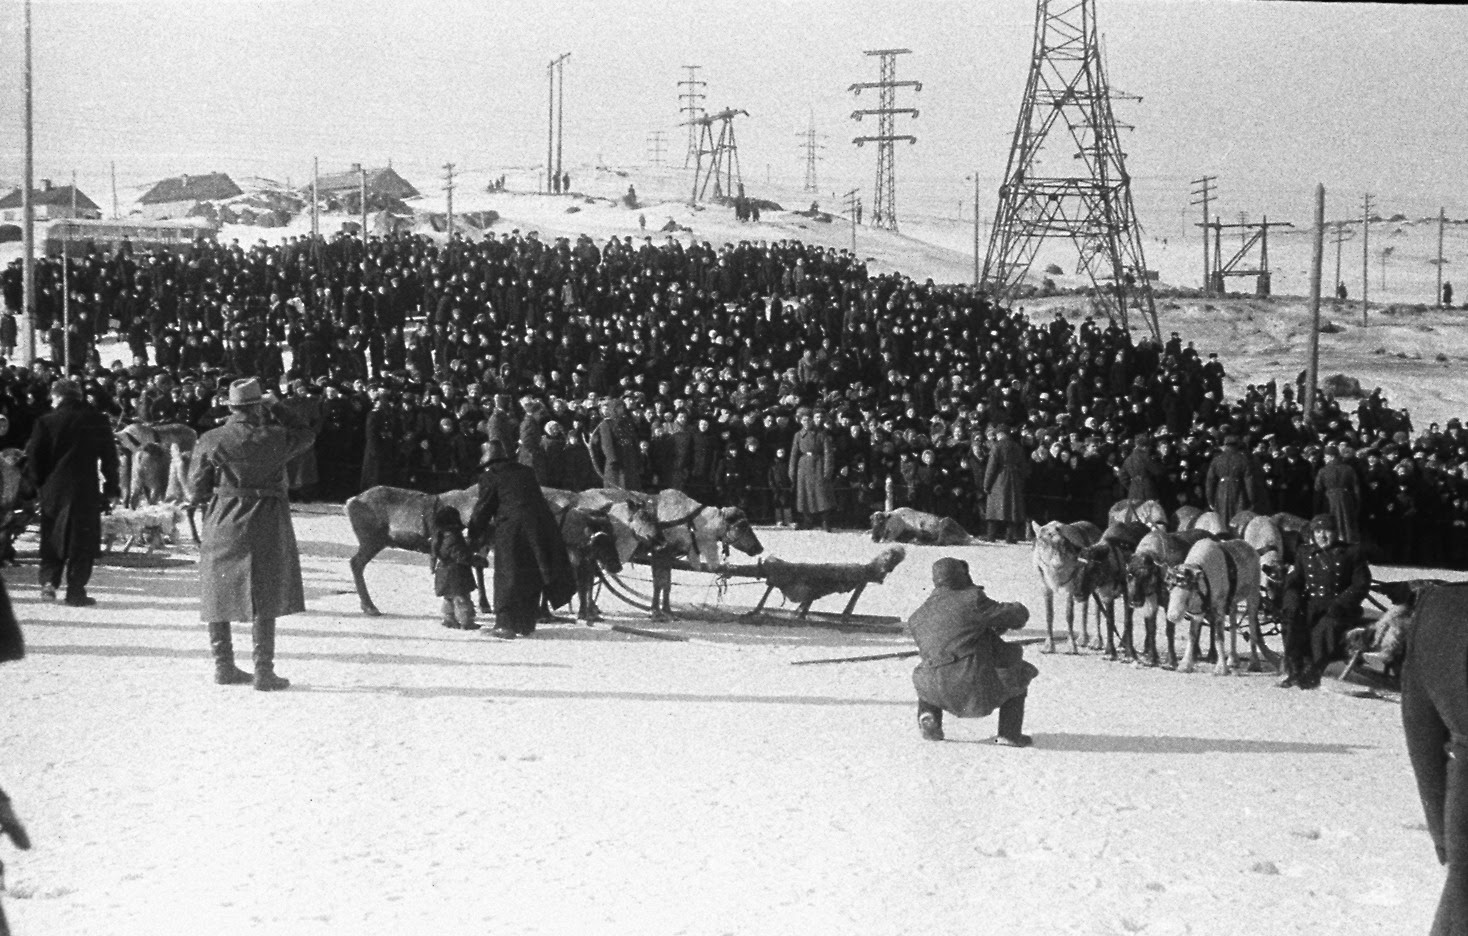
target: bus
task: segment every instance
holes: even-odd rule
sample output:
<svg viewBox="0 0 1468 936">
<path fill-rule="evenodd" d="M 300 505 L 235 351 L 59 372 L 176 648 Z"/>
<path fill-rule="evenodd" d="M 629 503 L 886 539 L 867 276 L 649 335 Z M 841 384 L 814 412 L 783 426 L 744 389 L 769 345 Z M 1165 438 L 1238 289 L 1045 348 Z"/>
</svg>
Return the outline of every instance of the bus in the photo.
<svg viewBox="0 0 1468 936">
<path fill-rule="evenodd" d="M 37 238 L 46 257 L 57 257 L 62 254 L 64 245 L 68 245 L 66 251 L 70 256 L 83 256 L 95 250 L 104 254 L 114 253 L 126 244 L 134 251 L 151 251 L 155 249 L 167 249 L 183 252 L 191 249 L 196 239 L 214 240 L 218 227 L 203 217 L 172 220 L 150 220 L 140 219 L 106 220 L 62 219 L 37 223 Z"/>
</svg>

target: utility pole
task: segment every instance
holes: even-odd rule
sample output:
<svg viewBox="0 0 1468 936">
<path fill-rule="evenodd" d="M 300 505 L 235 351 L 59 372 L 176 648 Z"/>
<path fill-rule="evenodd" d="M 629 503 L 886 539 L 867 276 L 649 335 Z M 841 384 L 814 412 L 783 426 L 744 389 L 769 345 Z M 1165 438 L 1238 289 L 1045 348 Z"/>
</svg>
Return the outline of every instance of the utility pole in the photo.
<svg viewBox="0 0 1468 936">
<path fill-rule="evenodd" d="M 77 200 L 76 191 L 76 173 L 73 169 L 71 191 L 71 210 L 64 228 L 65 233 L 62 239 L 62 270 L 63 300 L 62 321 L 63 336 L 62 373 L 68 375 L 72 372 L 69 270 L 70 264 L 70 249 L 73 232 L 72 222 L 76 217 Z"/>
<path fill-rule="evenodd" d="M 558 96 L 557 113 L 556 174 L 564 179 L 562 156 L 564 137 L 563 131 L 564 115 L 564 61 L 570 57 L 571 53 L 567 52 L 559 56 L 556 61 L 557 67 Z"/>
<path fill-rule="evenodd" d="M 1445 221 L 1445 209 L 1440 207 L 1439 219 L 1438 246 L 1436 265 L 1437 269 L 1435 303 L 1436 307 L 1441 308 L 1443 304 L 1443 293 L 1442 289 L 1443 279 L 1443 265 L 1445 261 L 1443 256 Z"/>
<path fill-rule="evenodd" d="M 973 174 L 974 187 L 973 202 L 973 235 L 974 257 L 974 287 L 980 286 L 982 278 L 981 267 L 980 214 L 979 210 L 980 198 L 980 187 L 979 174 L 976 169 Z"/>
<path fill-rule="evenodd" d="M 652 165 L 659 167 L 663 166 L 666 143 L 666 133 L 661 130 L 649 131 L 647 144 Z"/>
<path fill-rule="evenodd" d="M 699 146 L 699 136 L 698 125 L 694 122 L 705 113 L 701 103 L 707 96 L 698 89 L 706 87 L 707 82 L 696 79 L 701 65 L 686 65 L 681 67 L 687 72 L 687 78 L 678 82 L 680 107 L 679 111 L 683 116 L 683 121 L 689 128 L 687 149 L 685 155 L 684 169 L 697 161 Z"/>
<path fill-rule="evenodd" d="M 363 258 L 365 261 L 367 238 L 367 218 L 368 214 L 367 201 L 366 171 L 364 166 L 359 165 L 359 189 L 361 216 L 360 235 L 363 248 Z"/>
<path fill-rule="evenodd" d="M 1312 239 L 1313 244 L 1310 280 L 1311 287 L 1310 300 L 1311 326 L 1308 343 L 1308 355 L 1306 381 L 1304 392 L 1304 411 L 1308 423 L 1314 413 L 1316 388 L 1318 381 L 1320 310 L 1324 240 L 1324 228 L 1325 190 L 1323 184 L 1317 184 L 1316 190 L 1315 221 Z"/>
<path fill-rule="evenodd" d="M 319 264 L 319 244 L 320 240 L 319 217 L 319 195 L 318 191 L 319 179 L 319 157 L 313 157 L 313 170 L 311 192 L 311 228 L 312 246 L 311 251 L 313 268 Z"/>
<path fill-rule="evenodd" d="M 22 189 L 23 267 L 23 305 L 18 329 L 19 353 L 22 365 L 29 366 L 35 358 L 35 245 L 33 187 L 34 159 L 32 57 L 32 31 L 31 0 L 25 0 L 24 11 L 24 177 Z"/>
<path fill-rule="evenodd" d="M 1362 234 L 1363 238 L 1362 267 L 1362 321 L 1363 327 L 1368 325 L 1369 255 L 1369 230 L 1371 203 L 1371 193 L 1365 193 L 1363 198 Z"/>
<path fill-rule="evenodd" d="M 111 176 L 111 182 L 113 206 L 113 220 L 120 220 L 120 212 L 116 181 L 115 160 L 110 164 Z"/>
<path fill-rule="evenodd" d="M 823 144 L 818 143 L 813 108 L 810 108 L 810 121 L 808 130 L 798 134 L 804 140 L 802 147 L 805 152 L 806 169 L 805 174 L 804 192 L 815 193 L 819 191 L 817 180 L 817 172 L 818 150 L 825 148 Z"/>
<path fill-rule="evenodd" d="M 555 108 L 555 72 L 556 60 L 552 59 L 548 65 L 548 132 L 545 186 L 545 193 L 550 194 L 553 189 L 550 179 L 550 175 L 554 170 Z"/>
<path fill-rule="evenodd" d="M 1337 290 L 1335 303 L 1339 306 L 1338 289 L 1343 284 L 1342 275 L 1342 247 L 1343 243 L 1353 238 L 1356 234 L 1348 226 L 1353 222 L 1340 221 L 1333 224 L 1335 230 L 1334 241 L 1336 247 L 1335 280 Z"/>
<path fill-rule="evenodd" d="M 859 189 L 855 187 L 844 194 L 844 201 L 851 223 L 851 250 L 854 255 L 856 251 L 857 214 L 860 206 Z"/>
<path fill-rule="evenodd" d="M 922 86 L 920 81 L 895 81 L 895 56 L 912 53 L 909 49 L 866 50 L 865 55 L 880 57 L 880 81 L 874 82 L 852 83 L 847 90 L 859 95 L 862 89 L 873 88 L 879 90 L 879 106 L 874 109 L 859 109 L 852 112 L 851 118 L 858 121 L 868 114 L 878 116 L 879 126 L 876 136 L 857 136 L 853 141 L 859 148 L 867 142 L 877 142 L 878 158 L 873 215 L 874 226 L 896 232 L 898 228 L 895 207 L 895 157 L 893 144 L 902 139 L 914 145 L 918 140 L 914 135 L 895 135 L 894 115 L 904 112 L 916 120 L 919 112 L 916 108 L 895 108 L 895 90 L 899 87 L 912 87 L 915 92 L 921 92 Z"/>
<path fill-rule="evenodd" d="M 447 230 L 449 246 L 452 248 L 454 233 L 453 193 L 454 187 L 453 176 L 455 164 L 447 162 L 443 167 L 446 173 L 445 190 L 447 194 Z"/>
<path fill-rule="evenodd" d="M 1205 297 L 1212 297 L 1211 269 L 1209 263 L 1209 248 L 1207 227 L 1209 215 L 1209 205 L 1217 191 L 1211 185 L 1217 180 L 1217 176 L 1205 176 L 1200 179 L 1191 181 L 1192 185 L 1202 187 L 1190 193 L 1196 198 L 1189 204 L 1202 206 L 1203 222 L 1203 289 Z"/>
</svg>

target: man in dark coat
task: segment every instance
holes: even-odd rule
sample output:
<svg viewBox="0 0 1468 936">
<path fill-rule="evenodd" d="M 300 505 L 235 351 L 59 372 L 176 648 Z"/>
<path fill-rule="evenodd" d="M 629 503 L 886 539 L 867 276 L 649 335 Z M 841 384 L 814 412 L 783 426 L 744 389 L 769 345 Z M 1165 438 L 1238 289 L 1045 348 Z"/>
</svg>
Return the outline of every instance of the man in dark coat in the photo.
<svg viewBox="0 0 1468 936">
<path fill-rule="evenodd" d="M 997 539 L 1003 533 L 1006 542 L 1013 543 L 1022 536 L 1026 520 L 1025 505 L 1025 485 L 1031 469 L 1031 462 L 1018 442 L 1014 441 L 1006 427 L 1001 426 L 995 429 L 995 440 L 986 463 L 984 474 L 985 514 L 991 539 Z"/>
<path fill-rule="evenodd" d="M 508 456 L 498 441 L 487 442 L 490 458 L 478 485 L 479 495 L 468 529 L 471 543 L 482 543 L 488 535 L 493 535 L 493 578 L 495 625 L 490 634 L 503 640 L 532 634 L 543 597 L 552 609 L 566 605 L 575 593 L 575 579 L 560 530 L 534 474 L 534 470 Z"/>
<path fill-rule="evenodd" d="M 1235 513 L 1251 508 L 1250 487 L 1251 466 L 1248 457 L 1241 451 L 1239 438 L 1231 435 L 1224 438 L 1221 451 L 1212 459 L 1207 470 L 1205 485 L 1206 498 L 1210 509 L 1218 513 L 1227 527 Z"/>
<path fill-rule="evenodd" d="M 954 558 L 937 559 L 932 568 L 934 591 L 909 619 L 907 628 L 918 645 L 921 662 L 912 675 L 918 698 L 918 722 L 924 739 L 943 741 L 942 716 L 945 710 L 960 718 L 984 717 L 999 709 L 998 731 L 990 743 L 1016 747 L 1028 746 L 1032 739 L 1022 732 L 1027 685 L 1039 673 L 1033 665 L 1023 660 L 1021 647 L 1002 640 L 1000 632 L 1021 628 L 1029 616 L 1023 603 L 995 601 L 971 581 L 967 562 Z"/>
<path fill-rule="evenodd" d="M 201 619 L 207 623 L 215 662 L 215 681 L 220 684 L 253 683 L 255 690 L 272 691 L 287 688 L 289 681 L 276 675 L 273 668 L 276 618 L 305 610 L 299 555 L 289 511 L 286 468 L 290 461 L 313 446 L 315 434 L 296 413 L 273 398 L 264 397 L 257 379 L 235 380 L 230 387 L 228 401 L 231 413 L 225 424 L 202 435 L 195 446 L 188 484 L 193 502 L 205 505 L 200 528 Z M 253 621 L 254 679 L 234 666 L 230 621 Z"/>
<path fill-rule="evenodd" d="M 85 402 L 79 385 L 63 378 L 50 386 L 53 411 L 36 421 L 26 451 L 26 472 L 39 493 L 40 521 L 40 555 L 39 578 L 43 600 L 55 600 L 64 572 L 66 581 L 66 604 L 87 607 L 97 602 L 85 592 L 100 548 L 101 515 L 108 502 L 120 496 L 118 460 L 114 437 L 107 417 Z M 103 481 L 99 491 L 99 466 Z"/>
<path fill-rule="evenodd" d="M 1324 464 L 1316 474 L 1315 481 L 1317 509 L 1327 511 L 1333 518 L 1341 539 L 1349 545 L 1361 542 L 1360 527 L 1361 499 L 1359 479 L 1355 470 L 1341 460 L 1339 448 L 1333 443 L 1324 448 Z"/>
<path fill-rule="evenodd" d="M 1468 933 L 1468 663 L 1468 629 L 1461 625 L 1468 612 L 1468 589 L 1460 585 L 1427 589 L 1418 597 L 1409 631 L 1402 673 L 1402 717 L 1407 746 L 1427 824 L 1440 863 L 1447 866 L 1447 875 L 1431 933 L 1435 936 L 1463 936 Z"/>
<path fill-rule="evenodd" d="M 1301 544 L 1295 562 L 1284 584 L 1283 613 L 1287 676 L 1280 687 L 1318 688 L 1323 669 L 1338 654 L 1346 632 L 1359 624 L 1362 616 L 1361 605 L 1370 590 L 1371 573 L 1358 548 L 1340 541 L 1331 514 L 1320 514 L 1311 521 L 1310 542 Z"/>
<path fill-rule="evenodd" d="M 1127 499 L 1136 502 L 1152 500 L 1161 502 L 1163 498 L 1163 489 L 1166 479 L 1166 471 L 1152 455 L 1150 437 L 1144 433 L 1136 436 L 1134 449 L 1123 461 L 1116 473 Z"/>
<path fill-rule="evenodd" d="M 590 448 L 594 464 L 606 486 L 632 491 L 642 491 L 644 466 L 638 438 L 635 430 L 625 414 L 625 406 L 620 399 L 612 398 L 603 403 L 603 419 L 596 427 L 590 440 Z"/>
</svg>

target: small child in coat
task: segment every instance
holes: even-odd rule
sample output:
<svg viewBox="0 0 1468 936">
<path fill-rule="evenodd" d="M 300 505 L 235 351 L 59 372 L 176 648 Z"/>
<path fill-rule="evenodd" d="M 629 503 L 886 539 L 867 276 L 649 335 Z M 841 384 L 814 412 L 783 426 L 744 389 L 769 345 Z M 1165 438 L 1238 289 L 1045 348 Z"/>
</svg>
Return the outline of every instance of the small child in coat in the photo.
<svg viewBox="0 0 1468 936">
<path fill-rule="evenodd" d="M 476 586 L 474 569 L 487 567 L 487 560 L 471 550 L 465 538 L 459 511 L 451 507 L 441 507 L 434 516 L 434 527 L 430 553 L 435 582 L 435 594 L 442 597 L 442 625 L 449 628 L 475 630 L 475 611 L 472 596 Z"/>
</svg>

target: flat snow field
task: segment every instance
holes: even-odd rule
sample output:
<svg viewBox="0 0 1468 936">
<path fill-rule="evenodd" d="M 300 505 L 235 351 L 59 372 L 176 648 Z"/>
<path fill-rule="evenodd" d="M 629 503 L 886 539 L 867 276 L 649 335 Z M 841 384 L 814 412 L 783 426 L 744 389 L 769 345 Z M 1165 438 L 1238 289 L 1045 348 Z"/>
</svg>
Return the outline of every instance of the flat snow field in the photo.
<svg viewBox="0 0 1468 936">
<path fill-rule="evenodd" d="M 159 557 L 115 556 L 96 570 L 93 609 L 38 603 L 33 564 L 6 573 L 29 639 L 29 658 L 0 669 L 0 777 L 36 842 L 28 854 L 6 847 L 6 911 L 17 934 L 437 933 L 779 934 L 1000 933 L 1425 933 L 1443 879 L 1424 828 L 1394 703 L 1339 691 L 1279 691 L 1267 674 L 1191 675 L 1108 662 L 1098 653 L 1027 654 L 1041 668 L 1028 705 L 1033 750 L 985 747 L 995 722 L 948 719 L 946 744 L 919 738 L 908 659 L 794 667 L 792 660 L 909 650 L 906 637 L 734 623 L 726 611 L 754 605 L 763 586 L 737 582 L 721 596 L 710 576 L 681 576 L 674 602 L 705 611 L 655 626 L 606 598 L 611 620 L 685 634 L 688 642 L 665 642 L 566 622 L 514 643 L 440 627 L 425 557 L 390 551 L 367 570 L 381 618 L 360 615 L 347 567 L 352 535 L 336 507 L 313 505 L 296 511 L 310 611 L 281 621 L 277 667 L 294 685 L 277 695 L 213 685 L 206 634 L 197 620 L 195 551 L 185 545 Z M 906 616 L 926 595 L 932 559 L 959 554 L 995 597 L 1026 601 L 1041 628 L 1043 609 L 1027 546 L 916 547 L 884 585 L 870 587 L 857 610 Z M 881 548 L 862 535 L 761 529 L 768 551 L 791 561 L 864 561 Z M 248 629 L 236 624 L 237 653 L 248 666 Z"/>
</svg>

